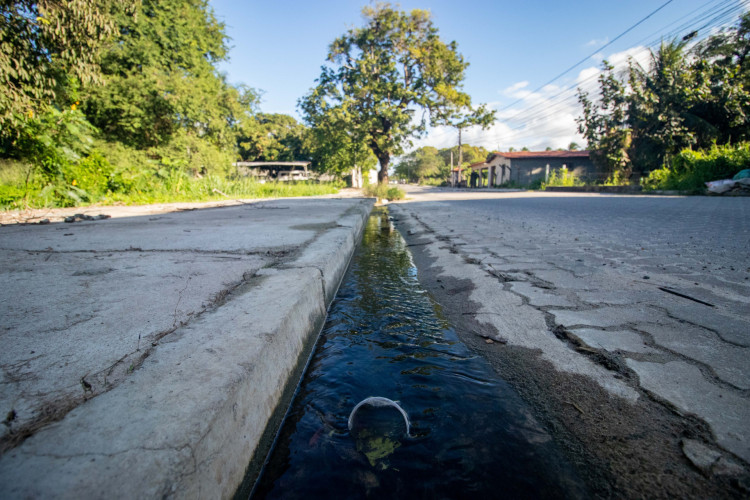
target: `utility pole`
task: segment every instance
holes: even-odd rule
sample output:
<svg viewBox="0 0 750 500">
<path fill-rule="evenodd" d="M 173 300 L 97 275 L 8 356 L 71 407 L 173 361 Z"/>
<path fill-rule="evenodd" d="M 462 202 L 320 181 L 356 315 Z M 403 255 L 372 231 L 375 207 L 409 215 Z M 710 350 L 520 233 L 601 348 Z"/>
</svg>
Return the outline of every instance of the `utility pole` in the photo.
<svg viewBox="0 0 750 500">
<path fill-rule="evenodd" d="M 451 183 L 452 187 L 456 187 L 457 180 L 457 176 L 454 175 L 453 171 L 454 167 L 453 156 L 453 152 L 451 149 L 450 154 L 450 173 Z"/>
<path fill-rule="evenodd" d="M 459 125 L 458 130 L 459 133 L 458 138 L 458 174 L 459 183 L 461 181 L 462 165 L 462 129 Z"/>
</svg>

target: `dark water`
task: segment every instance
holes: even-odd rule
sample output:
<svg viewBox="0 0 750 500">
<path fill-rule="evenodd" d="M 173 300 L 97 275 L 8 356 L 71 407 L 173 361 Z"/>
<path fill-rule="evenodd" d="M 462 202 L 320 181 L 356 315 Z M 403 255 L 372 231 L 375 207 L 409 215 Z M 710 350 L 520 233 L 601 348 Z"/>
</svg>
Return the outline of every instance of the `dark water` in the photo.
<svg viewBox="0 0 750 500">
<path fill-rule="evenodd" d="M 376 209 L 367 225 L 363 241 L 352 262 L 333 305 L 312 360 L 269 461 L 255 489 L 254 498 L 410 498 L 557 498 L 584 497 L 585 493 L 569 467 L 564 463 L 548 435 L 537 425 L 513 390 L 495 375 L 488 363 L 461 343 L 449 324 L 440 318 L 439 309 L 417 282 L 416 270 L 401 235 L 392 228 L 385 209 Z M 360 401 L 374 395 L 399 401 L 411 420 L 410 436 L 403 435 L 404 419 L 397 410 L 380 414 L 379 429 L 372 434 L 348 432 L 349 413 Z M 382 424 L 392 417 L 394 433 L 383 432 Z"/>
</svg>

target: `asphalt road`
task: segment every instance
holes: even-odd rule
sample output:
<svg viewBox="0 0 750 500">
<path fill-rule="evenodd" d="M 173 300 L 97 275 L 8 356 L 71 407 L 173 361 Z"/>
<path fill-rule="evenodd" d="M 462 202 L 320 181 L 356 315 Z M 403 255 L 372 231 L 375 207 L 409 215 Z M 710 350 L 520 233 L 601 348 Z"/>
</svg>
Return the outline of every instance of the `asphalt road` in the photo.
<svg viewBox="0 0 750 500">
<path fill-rule="evenodd" d="M 409 187 L 407 200 L 391 210 L 413 248 L 422 279 L 454 322 L 460 323 L 471 344 L 471 332 L 488 339 L 474 346 L 493 360 L 500 374 L 510 379 L 549 416 L 549 426 L 559 425 L 567 436 L 606 463 L 603 474 L 611 477 L 612 493 L 628 496 L 652 495 L 665 474 L 682 475 L 681 483 L 694 485 L 684 493 L 691 496 L 705 486 L 704 494 L 747 494 L 750 447 L 750 198 L 632 196 L 584 194 L 472 191 Z M 648 470 L 629 469 L 623 456 L 636 456 L 660 472 L 655 480 Z M 610 441 L 618 428 L 630 428 L 613 449 Z M 709 491 L 724 480 L 728 486 L 726 490 Z"/>
</svg>

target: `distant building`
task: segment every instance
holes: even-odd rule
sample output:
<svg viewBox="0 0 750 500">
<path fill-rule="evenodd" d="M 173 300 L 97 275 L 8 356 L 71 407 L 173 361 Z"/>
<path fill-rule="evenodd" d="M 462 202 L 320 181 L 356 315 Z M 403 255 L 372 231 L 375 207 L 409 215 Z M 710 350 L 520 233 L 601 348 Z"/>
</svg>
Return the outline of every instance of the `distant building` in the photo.
<svg viewBox="0 0 750 500">
<path fill-rule="evenodd" d="M 486 172 L 483 176 L 485 183 L 480 182 L 479 186 L 495 187 L 511 182 L 521 186 L 529 185 L 538 180 L 545 181 L 553 171 L 566 167 L 568 171 L 588 181 L 603 180 L 606 176 L 606 172 L 601 171 L 596 168 L 590 158 L 589 151 L 543 151 L 537 152 L 522 151 L 518 152 L 494 152 L 487 161 L 474 164 L 468 167 L 480 174 Z"/>
</svg>

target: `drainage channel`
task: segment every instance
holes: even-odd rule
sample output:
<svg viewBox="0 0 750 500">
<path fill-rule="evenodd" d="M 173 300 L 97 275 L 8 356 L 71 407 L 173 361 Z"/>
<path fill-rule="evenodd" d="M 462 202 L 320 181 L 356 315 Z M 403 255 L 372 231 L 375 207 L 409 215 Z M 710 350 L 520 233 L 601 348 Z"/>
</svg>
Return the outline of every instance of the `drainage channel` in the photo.
<svg viewBox="0 0 750 500">
<path fill-rule="evenodd" d="M 545 431 L 537 423 L 517 394 L 497 376 L 488 363 L 461 343 L 451 326 L 442 318 L 438 306 L 417 281 L 417 272 L 402 236 L 393 228 L 385 208 L 376 208 L 369 219 L 361 242 L 334 301 L 314 354 L 262 474 L 253 491 L 252 498 L 462 498 L 470 495 L 485 498 L 509 497 L 578 498 L 587 496 L 584 487 Z"/>
</svg>

